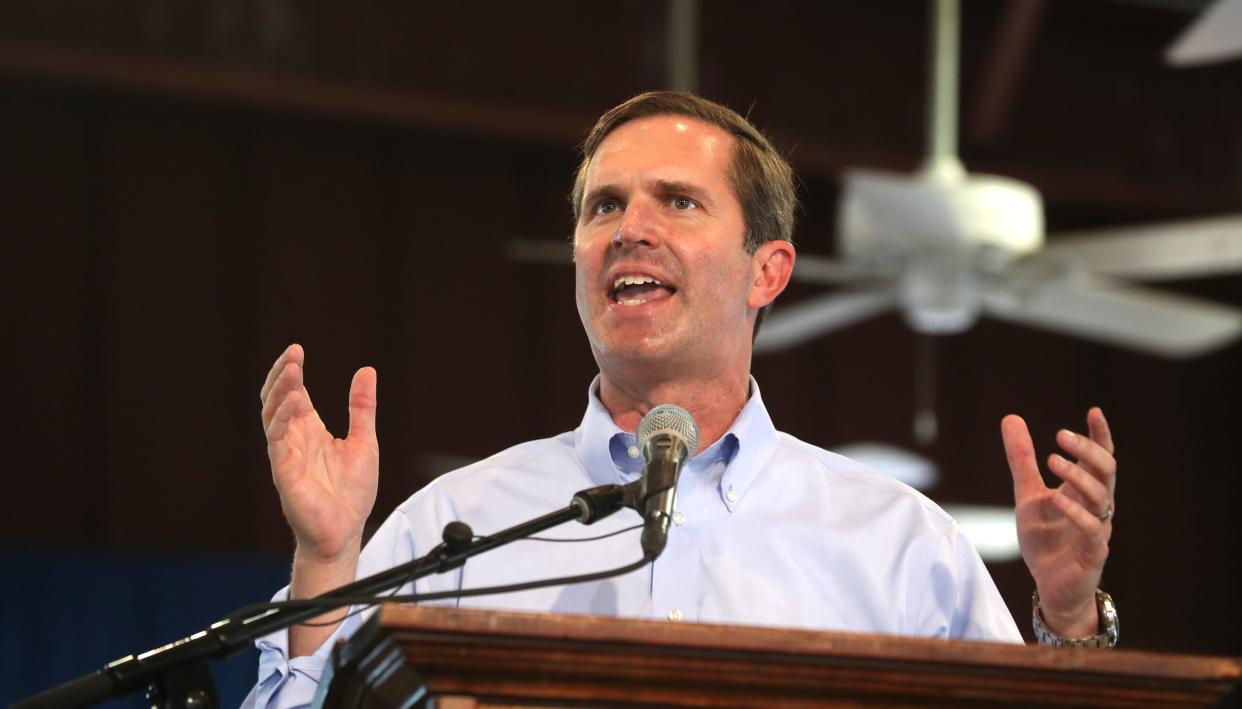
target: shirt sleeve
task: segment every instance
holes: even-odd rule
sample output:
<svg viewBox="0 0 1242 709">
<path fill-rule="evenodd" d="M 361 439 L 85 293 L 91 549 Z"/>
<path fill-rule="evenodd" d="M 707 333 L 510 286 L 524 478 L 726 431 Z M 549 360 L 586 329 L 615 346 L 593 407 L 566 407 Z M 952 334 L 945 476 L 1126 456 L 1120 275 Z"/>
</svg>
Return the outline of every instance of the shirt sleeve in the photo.
<svg viewBox="0 0 1242 709">
<path fill-rule="evenodd" d="M 374 608 L 362 610 L 352 607 L 348 616 L 313 654 L 292 658 L 288 657 L 288 630 L 280 630 L 257 639 L 255 643 L 260 652 L 257 682 L 241 705 L 245 709 L 289 709 L 309 706 L 313 699 L 321 676 L 335 644 L 353 634 L 374 613 Z M 413 535 L 405 515 L 398 509 L 381 525 L 362 552 L 356 577 L 362 578 L 396 566 L 413 558 L 415 548 Z M 275 594 L 272 601 L 284 601 L 288 595 L 288 586 Z M 411 590 L 408 584 L 398 591 L 407 594 Z"/>
<path fill-rule="evenodd" d="M 940 545 L 940 552 L 931 565 L 929 582 L 925 588 L 918 615 L 917 635 L 954 639 L 1023 643 L 1021 634 L 977 551 L 954 523 L 947 531 Z"/>
</svg>

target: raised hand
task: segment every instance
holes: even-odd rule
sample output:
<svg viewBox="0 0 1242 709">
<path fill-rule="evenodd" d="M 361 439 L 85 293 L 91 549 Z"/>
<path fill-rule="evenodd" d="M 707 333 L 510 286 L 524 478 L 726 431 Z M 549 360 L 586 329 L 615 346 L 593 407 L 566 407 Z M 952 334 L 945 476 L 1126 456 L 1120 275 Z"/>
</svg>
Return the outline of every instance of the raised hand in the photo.
<svg viewBox="0 0 1242 709">
<path fill-rule="evenodd" d="M 1047 459 L 1048 468 L 1064 483 L 1051 489 L 1041 479 L 1034 447 L 1025 422 L 1013 414 L 1002 419 L 1002 435 L 1013 479 L 1018 533 L 1022 555 L 1037 585 L 1045 625 L 1063 637 L 1085 637 L 1097 634 L 1099 625 L 1094 592 L 1099 584 L 1111 537 L 1116 475 L 1115 449 L 1106 419 L 1099 408 L 1092 408 L 1087 415 L 1088 436 L 1061 429 L 1056 436 L 1057 443 L 1070 458 L 1053 453 Z"/>
<path fill-rule="evenodd" d="M 335 438 L 327 429 L 314 408 L 303 381 L 304 351 L 294 343 L 276 360 L 260 392 L 262 420 L 266 434 L 273 479 L 280 496 L 282 508 L 297 540 L 289 598 L 310 598 L 355 580 L 364 524 L 374 504 L 378 481 L 379 452 L 375 429 L 377 372 L 371 367 L 362 368 L 355 373 L 349 393 L 349 430 L 345 439 Z M 333 631 L 334 625 L 323 624 L 342 619 L 338 613 L 334 618 L 319 616 L 319 626 L 295 626 L 289 630 L 288 656 L 311 654 Z"/>
<path fill-rule="evenodd" d="M 299 553 L 327 561 L 355 552 L 360 543 L 364 524 L 374 504 L 377 486 L 379 453 L 375 430 L 377 374 L 373 368 L 362 368 L 354 376 L 349 395 L 350 424 L 347 438 L 337 439 L 327 430 L 315 409 L 303 381 L 304 351 L 294 343 L 276 360 L 261 390 L 262 413 L 274 483 L 279 491 L 282 507 L 297 540 Z"/>
</svg>

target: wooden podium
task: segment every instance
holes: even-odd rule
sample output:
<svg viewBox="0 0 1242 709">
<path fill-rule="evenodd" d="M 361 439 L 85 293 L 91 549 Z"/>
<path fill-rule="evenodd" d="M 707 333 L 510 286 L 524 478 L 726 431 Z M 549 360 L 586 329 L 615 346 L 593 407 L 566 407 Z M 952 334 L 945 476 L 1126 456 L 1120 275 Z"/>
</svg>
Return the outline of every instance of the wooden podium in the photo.
<svg viewBox="0 0 1242 709">
<path fill-rule="evenodd" d="M 600 617 L 458 610 L 388 605 L 349 641 L 336 647 L 318 702 L 326 707 L 433 707 L 444 709 L 479 707 L 652 707 L 989 706 L 1210 706 L 1225 699 L 1242 678 L 1242 659 L 1142 652 L 1070 649 L 767 628 L 624 620 Z"/>
</svg>

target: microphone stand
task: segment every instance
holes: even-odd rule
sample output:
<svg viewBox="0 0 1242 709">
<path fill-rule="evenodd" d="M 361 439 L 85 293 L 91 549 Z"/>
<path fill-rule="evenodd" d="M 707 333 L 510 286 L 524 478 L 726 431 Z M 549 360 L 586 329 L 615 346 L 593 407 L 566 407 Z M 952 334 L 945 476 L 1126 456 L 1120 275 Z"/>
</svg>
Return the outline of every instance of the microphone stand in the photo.
<svg viewBox="0 0 1242 709">
<path fill-rule="evenodd" d="M 323 605 L 269 609 L 244 618 L 235 613 L 190 636 L 137 655 L 130 655 L 107 664 L 103 669 L 15 703 L 10 709 L 63 709 L 83 707 L 146 687 L 151 706 L 172 709 L 216 709 L 218 701 L 206 661 L 225 657 L 259 638 L 335 608 L 332 599 L 374 595 L 414 580 L 460 567 L 468 558 L 573 520 L 589 525 L 627 506 L 636 506 L 638 481 L 625 485 L 604 485 L 578 492 L 567 507 L 476 540 L 470 527 L 463 522 L 451 522 L 444 527 L 443 543 L 424 556 L 325 593 L 311 600 L 324 601 Z"/>
</svg>

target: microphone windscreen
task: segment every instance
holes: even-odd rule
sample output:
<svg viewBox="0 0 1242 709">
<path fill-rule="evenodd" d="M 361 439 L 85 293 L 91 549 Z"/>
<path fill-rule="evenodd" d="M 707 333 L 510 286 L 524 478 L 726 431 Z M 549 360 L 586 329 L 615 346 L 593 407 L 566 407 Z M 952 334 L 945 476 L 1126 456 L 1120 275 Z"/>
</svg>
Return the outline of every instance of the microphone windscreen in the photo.
<svg viewBox="0 0 1242 709">
<path fill-rule="evenodd" d="M 637 447 L 642 448 L 655 435 L 661 433 L 672 433 L 685 442 L 688 457 L 692 457 L 697 453 L 699 444 L 699 429 L 689 412 L 679 406 L 668 404 L 662 404 L 649 411 L 641 420 L 637 430 Z"/>
</svg>

